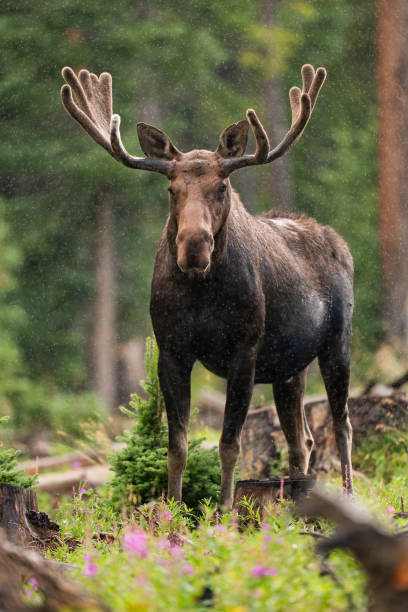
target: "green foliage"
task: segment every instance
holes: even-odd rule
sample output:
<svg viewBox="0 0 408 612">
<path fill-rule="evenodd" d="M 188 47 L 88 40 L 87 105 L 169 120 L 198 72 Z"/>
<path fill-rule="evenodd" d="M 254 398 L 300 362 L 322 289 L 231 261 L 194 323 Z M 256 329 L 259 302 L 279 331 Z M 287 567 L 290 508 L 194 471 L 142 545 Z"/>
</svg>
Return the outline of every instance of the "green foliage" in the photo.
<svg viewBox="0 0 408 612">
<path fill-rule="evenodd" d="M 361 442 L 355 450 L 353 457 L 353 463 L 354 467 L 370 477 L 375 477 L 387 483 L 396 478 L 401 477 L 406 478 L 406 469 L 408 450 L 408 432 L 391 427 L 379 428 L 377 432 Z"/>
<path fill-rule="evenodd" d="M 341 552 L 333 552 L 327 562 L 339 580 L 321 572 L 321 561 L 315 550 L 314 539 L 301 534 L 306 530 L 312 531 L 313 527 L 294 517 L 285 502 L 271 508 L 260 529 L 249 528 L 242 531 L 238 529 L 236 516 L 225 512 L 221 518 L 207 503 L 193 525 L 180 504 L 167 504 L 163 501 L 142 509 L 136 520 L 123 521 L 119 528 L 112 525 L 115 541 L 110 544 L 88 539 L 89 533 L 104 531 L 108 525 L 102 521 L 98 525 L 99 507 L 94 497 L 78 496 L 73 512 L 72 502 L 59 511 L 58 520 L 63 526 L 63 537 L 76 533 L 84 543 L 72 553 L 65 544 L 48 553 L 51 558 L 72 564 L 75 578 L 108 606 L 118 612 L 178 610 L 205 610 L 210 608 L 220 612 L 243 612 L 271 610 L 278 612 L 303 612 L 311 608 L 317 612 L 350 610 L 353 601 L 353 609 L 365 610 L 367 605 L 363 572 L 352 556 Z M 76 517 L 82 526 L 80 531 L 75 531 Z M 381 501 L 385 513 L 383 497 Z"/>
<path fill-rule="evenodd" d="M 5 449 L 0 446 L 0 484 L 6 484 L 18 486 L 25 488 L 31 488 L 37 484 L 37 476 L 28 476 L 24 470 L 17 470 L 15 469 L 18 464 L 18 458 L 21 453 L 21 451 L 11 448 L 9 449 Z M 0 425 L 5 423 L 8 419 L 8 417 L 0 417 Z"/>
<path fill-rule="evenodd" d="M 377 227 L 376 157 L 377 143 L 377 119 L 375 67 L 375 11 L 372 3 L 366 0 L 357 4 L 351 0 L 344 0 L 328 3 L 324 0 L 317 0 L 313 5 L 313 13 L 306 19 L 293 11 L 294 5 L 303 3 L 282 3 L 281 18 L 283 25 L 297 29 L 297 44 L 293 46 L 293 54 L 315 65 L 325 65 L 328 75 L 312 117 L 311 123 L 298 146 L 294 148 L 292 158 L 296 209 L 315 217 L 319 222 L 333 226 L 348 243 L 355 262 L 354 347 L 359 351 L 371 352 L 381 337 L 382 329 L 379 294 L 380 278 Z M 294 62 L 293 68 L 285 73 L 284 78 L 287 90 L 296 77 Z M 370 377 L 359 367 L 358 377 L 361 381 Z"/>
<path fill-rule="evenodd" d="M 132 428 L 117 439 L 126 445 L 120 452 L 110 457 L 111 467 L 115 475 L 112 481 L 112 501 L 117 508 L 127 505 L 141 504 L 157 498 L 167 489 L 167 421 L 163 418 L 164 402 L 160 388 L 157 369 L 158 359 L 158 347 L 154 340 L 148 338 L 146 348 L 145 365 L 147 378 L 142 384 L 147 398 L 134 394 L 130 403 L 131 409 L 122 408 L 123 412 L 136 422 Z M 189 456 L 183 484 L 183 501 L 190 507 L 197 508 L 200 501 L 204 498 L 217 499 L 220 480 L 220 471 L 218 454 L 215 449 L 207 450 L 200 448 L 203 439 L 189 441 Z"/>
<path fill-rule="evenodd" d="M 179 149 L 216 148 L 219 133 L 228 124 L 244 117 L 246 107 L 255 107 L 268 128 L 270 78 L 279 77 L 289 126 L 289 105 L 286 92 L 299 80 L 299 67 L 304 61 L 326 66 L 329 74 L 310 124 L 298 145 L 285 158 L 290 170 L 295 208 L 337 228 L 349 243 L 356 266 L 354 336 L 356 379 L 369 378 L 366 354 L 374 351 L 381 337 L 375 158 L 376 154 L 375 29 L 375 6 L 369 0 L 299 1 L 275 2 L 269 25 L 262 2 L 202 0 L 181 3 L 171 0 L 149 2 L 118 0 L 114 6 L 106 0 L 59 0 L 53 3 L 3 0 L 0 16 L 0 34 L 2 42 L 0 97 L 0 141 L 6 143 L 0 151 L 0 189 L 5 202 L 0 214 L 0 409 L 12 416 L 14 425 L 53 423 L 48 406 L 65 415 L 61 407 L 92 387 L 90 343 L 94 321 L 96 222 L 101 199 L 108 192 L 113 198 L 113 229 L 117 266 L 118 341 L 144 334 L 148 328 L 148 302 L 154 253 L 167 213 L 166 180 L 152 173 L 132 172 L 116 163 L 68 118 L 59 100 L 60 68 L 65 65 L 113 73 L 114 110 L 122 115 L 123 135 L 128 151 L 140 155 L 135 122 L 144 120 L 166 130 Z M 250 211 L 262 212 L 274 205 L 269 188 L 270 165 L 234 174 L 232 180 Z M 86 395 L 77 401 L 85 405 Z"/>
</svg>

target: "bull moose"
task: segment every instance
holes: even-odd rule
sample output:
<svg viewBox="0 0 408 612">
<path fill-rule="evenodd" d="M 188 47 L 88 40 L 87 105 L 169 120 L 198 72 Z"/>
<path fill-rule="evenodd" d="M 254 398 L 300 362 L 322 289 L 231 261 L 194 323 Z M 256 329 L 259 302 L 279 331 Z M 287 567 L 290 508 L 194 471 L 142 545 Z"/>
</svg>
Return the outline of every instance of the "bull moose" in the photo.
<svg viewBox="0 0 408 612">
<path fill-rule="evenodd" d="M 163 131 L 144 123 L 137 124 L 139 141 L 145 157 L 134 157 L 126 151 L 120 137 L 120 117 L 112 113 L 112 79 L 110 73 L 94 74 L 82 69 L 77 76 L 69 66 L 63 69 L 62 101 L 67 111 L 91 137 L 118 161 L 131 168 L 159 172 L 169 179 L 169 215 L 157 250 L 152 284 L 150 313 L 159 348 L 159 378 L 165 401 L 169 432 L 168 463 L 168 496 L 180 501 L 182 494 L 182 479 L 187 460 L 187 435 L 190 407 L 190 377 L 196 359 L 212 372 L 227 379 L 227 393 L 223 428 L 219 446 L 222 471 L 220 503 L 228 508 L 232 503 L 234 469 L 239 453 L 241 431 L 245 421 L 255 383 L 272 383 L 279 419 L 289 447 L 289 475 L 293 477 L 306 474 L 314 441 L 306 420 L 303 405 L 307 366 L 317 356 L 329 400 L 340 458 L 344 488 L 352 492 L 351 449 L 352 434 L 347 406 L 353 297 L 353 262 L 346 244 L 333 229 L 303 215 L 270 213 L 257 217 L 250 215 L 231 186 L 229 175 L 242 167 L 267 164 L 281 156 L 299 139 L 310 117 L 326 75 L 325 69 L 304 65 L 302 69 L 303 88 L 292 87 L 289 94 L 292 113 L 292 125 L 283 140 L 271 151 L 266 132 L 252 108 L 246 112 L 247 119 L 233 124 L 223 131 L 216 151 L 196 150 L 182 154 Z M 257 149 L 253 155 L 245 154 L 249 124 L 254 134 Z"/>
</svg>

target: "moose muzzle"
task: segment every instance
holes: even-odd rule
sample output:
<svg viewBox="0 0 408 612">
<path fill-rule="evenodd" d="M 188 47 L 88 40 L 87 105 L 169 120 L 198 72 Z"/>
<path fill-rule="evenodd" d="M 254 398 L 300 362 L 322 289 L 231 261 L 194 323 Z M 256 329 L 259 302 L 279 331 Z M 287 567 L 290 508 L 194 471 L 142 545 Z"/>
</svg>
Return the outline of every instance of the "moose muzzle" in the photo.
<svg viewBox="0 0 408 612">
<path fill-rule="evenodd" d="M 197 228 L 192 231 L 185 229 L 180 230 L 177 236 L 176 242 L 177 246 L 177 264 L 181 271 L 187 273 L 205 274 L 209 269 L 211 261 L 211 257 L 214 247 L 214 239 L 211 232 L 204 228 Z"/>
</svg>

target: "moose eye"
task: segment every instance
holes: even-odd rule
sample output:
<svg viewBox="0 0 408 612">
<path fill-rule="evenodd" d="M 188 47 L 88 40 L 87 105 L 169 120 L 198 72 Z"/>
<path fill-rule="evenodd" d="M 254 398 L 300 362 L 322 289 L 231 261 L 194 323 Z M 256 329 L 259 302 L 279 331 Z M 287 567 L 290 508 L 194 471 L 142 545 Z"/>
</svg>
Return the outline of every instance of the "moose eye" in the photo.
<svg viewBox="0 0 408 612">
<path fill-rule="evenodd" d="M 173 187 L 169 187 L 168 190 L 169 194 L 173 197 L 175 197 L 175 193 L 173 189 L 171 188 Z"/>
<path fill-rule="evenodd" d="M 226 189 L 227 191 L 227 186 L 226 184 L 222 184 L 218 189 L 218 192 L 221 194 L 225 193 Z"/>
</svg>

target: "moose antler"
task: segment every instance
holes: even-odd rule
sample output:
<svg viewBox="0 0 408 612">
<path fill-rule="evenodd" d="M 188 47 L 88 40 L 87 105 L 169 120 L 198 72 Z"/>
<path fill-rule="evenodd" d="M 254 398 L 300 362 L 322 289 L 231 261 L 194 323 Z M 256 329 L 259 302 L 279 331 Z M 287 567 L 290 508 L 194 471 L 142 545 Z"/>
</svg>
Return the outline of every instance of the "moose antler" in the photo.
<svg viewBox="0 0 408 612">
<path fill-rule="evenodd" d="M 168 175 L 171 167 L 171 161 L 162 159 L 134 157 L 127 152 L 121 140 L 119 127 L 120 123 L 120 116 L 112 113 L 112 76 L 105 71 L 98 77 L 86 70 L 81 70 L 77 76 L 69 66 L 62 69 L 62 75 L 66 82 L 61 89 L 61 94 L 63 105 L 72 118 L 76 120 L 86 132 L 114 158 L 130 168 L 153 171 Z M 138 133 L 146 127 L 145 124 L 138 124 Z M 76 102 L 75 102 L 71 93 L 75 94 Z M 162 132 L 154 128 L 158 134 Z"/>
<path fill-rule="evenodd" d="M 289 93 L 292 115 L 291 127 L 283 139 L 273 150 L 269 151 L 269 141 L 266 133 L 254 110 L 248 109 L 246 115 L 256 140 L 256 151 L 254 155 L 247 155 L 225 159 L 221 163 L 227 174 L 246 166 L 256 165 L 269 163 L 282 156 L 289 148 L 295 144 L 302 134 L 310 118 L 320 90 L 326 78 L 326 69 L 321 67 L 316 70 L 310 64 L 306 64 L 301 69 L 303 86 L 301 91 L 299 87 L 292 87 Z"/>
</svg>

